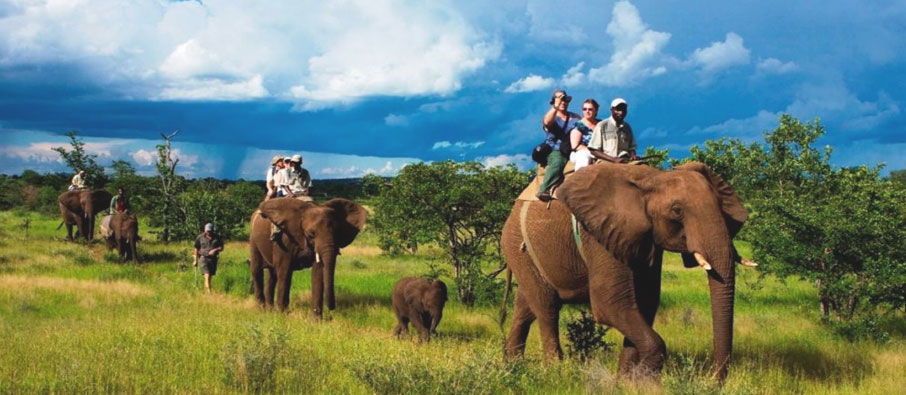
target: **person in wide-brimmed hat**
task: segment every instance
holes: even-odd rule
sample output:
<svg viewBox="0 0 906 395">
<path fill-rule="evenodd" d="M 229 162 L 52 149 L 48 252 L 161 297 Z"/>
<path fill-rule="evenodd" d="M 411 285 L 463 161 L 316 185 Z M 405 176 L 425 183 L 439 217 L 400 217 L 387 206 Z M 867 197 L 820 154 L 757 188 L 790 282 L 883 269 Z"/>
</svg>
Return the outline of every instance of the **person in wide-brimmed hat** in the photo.
<svg viewBox="0 0 906 395">
<path fill-rule="evenodd" d="M 267 170 L 266 181 L 267 194 L 264 200 L 268 200 L 277 196 L 280 183 L 277 176 L 279 171 L 284 168 L 284 155 L 277 154 L 272 159 L 271 164 Z"/>
</svg>

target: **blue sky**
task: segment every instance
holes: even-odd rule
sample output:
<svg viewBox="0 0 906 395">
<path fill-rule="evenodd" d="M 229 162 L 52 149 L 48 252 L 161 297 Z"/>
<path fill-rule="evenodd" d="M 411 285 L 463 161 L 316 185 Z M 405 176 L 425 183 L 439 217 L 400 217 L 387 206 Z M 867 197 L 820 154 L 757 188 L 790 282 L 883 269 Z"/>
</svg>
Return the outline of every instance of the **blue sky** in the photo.
<svg viewBox="0 0 906 395">
<path fill-rule="evenodd" d="M 833 163 L 842 166 L 886 163 L 887 170 L 906 168 L 906 44 L 906 1 L 774 1 L 742 2 L 686 1 L 501 1 L 490 3 L 474 0 L 417 2 L 389 0 L 301 1 L 297 0 L 233 1 L 94 0 L 80 1 L 0 0 L 0 173 L 17 174 L 27 168 L 43 171 L 66 170 L 51 147 L 66 144 L 65 131 L 76 129 L 103 163 L 124 158 L 145 174 L 153 173 L 154 148 L 162 132 L 181 131 L 173 143 L 181 159 L 179 171 L 185 176 L 260 179 L 272 154 L 301 153 L 315 178 L 357 177 L 369 173 L 392 175 L 408 162 L 449 159 L 482 161 L 490 165 L 513 163 L 528 169 L 530 149 L 542 139 L 540 122 L 553 88 L 562 87 L 577 99 L 571 110 L 589 96 L 603 103 L 624 96 L 639 145 L 670 149 L 672 156 L 684 157 L 692 145 L 724 136 L 759 142 L 785 112 L 806 120 L 820 118 L 828 133 L 820 142 L 834 147 Z"/>
</svg>

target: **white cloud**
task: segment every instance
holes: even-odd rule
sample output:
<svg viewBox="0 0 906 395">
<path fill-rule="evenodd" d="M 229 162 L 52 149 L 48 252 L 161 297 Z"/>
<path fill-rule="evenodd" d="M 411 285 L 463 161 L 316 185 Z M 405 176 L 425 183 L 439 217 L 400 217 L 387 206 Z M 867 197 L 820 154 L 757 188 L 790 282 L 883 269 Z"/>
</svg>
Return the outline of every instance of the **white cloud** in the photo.
<svg viewBox="0 0 906 395">
<path fill-rule="evenodd" d="M 745 48 L 742 38 L 734 32 L 728 32 L 724 42 L 714 42 L 706 48 L 699 48 L 694 51 L 690 57 L 690 61 L 701 68 L 703 72 L 710 73 L 725 69 L 733 66 L 749 64 L 750 49 Z"/>
<path fill-rule="evenodd" d="M 535 91 L 549 89 L 552 87 L 555 82 L 553 78 L 546 78 L 535 74 L 531 74 L 526 77 L 514 82 L 505 89 L 504 92 L 511 93 L 518 93 Z"/>
<path fill-rule="evenodd" d="M 348 167 L 333 167 L 323 168 L 320 170 L 320 174 L 331 176 L 349 176 L 349 177 L 363 173 L 367 173 L 366 171 L 362 171 L 356 166 L 350 166 Z"/>
<path fill-rule="evenodd" d="M 143 149 L 139 149 L 139 150 L 131 154 L 132 159 L 138 164 L 142 166 L 149 166 L 156 162 L 157 154 Z"/>
<path fill-rule="evenodd" d="M 642 21 L 637 9 L 629 1 L 618 1 L 613 8 L 613 16 L 607 27 L 606 32 L 612 39 L 614 50 L 609 63 L 601 67 L 589 69 L 588 80 L 610 86 L 625 86 L 633 84 L 652 76 L 660 75 L 667 71 L 663 64 L 659 64 L 664 56 L 661 51 L 672 36 L 668 33 L 655 31 L 648 29 L 647 25 Z"/>
<path fill-rule="evenodd" d="M 780 114 L 763 110 L 761 110 L 754 116 L 742 119 L 730 119 L 721 123 L 702 128 L 696 127 L 689 131 L 690 134 L 707 134 L 738 137 L 748 141 L 760 140 L 764 132 L 772 130 L 777 126 Z"/>
<path fill-rule="evenodd" d="M 757 71 L 767 74 L 785 74 L 794 71 L 798 69 L 798 65 L 791 61 L 787 62 L 783 62 L 775 58 L 768 58 L 761 61 L 757 65 Z"/>
<path fill-rule="evenodd" d="M 472 25 L 454 8 L 455 2 L 412 3 L 404 0 L 347 0 L 338 2 L 279 0 L 256 3 L 252 12 L 246 3 L 235 1 L 176 2 L 152 0 L 100 0 L 92 1 L 24 1 L 7 5 L 0 21 L 0 58 L 6 66 L 66 65 L 82 71 L 91 80 L 129 98 L 193 100 L 247 100 L 268 97 L 299 99 L 301 108 L 324 107 L 324 103 L 353 102 L 364 97 L 380 95 L 398 96 L 447 95 L 460 89 L 463 78 L 499 56 L 502 45 Z"/>
<path fill-rule="evenodd" d="M 460 141 L 453 143 L 446 141 L 439 141 L 432 146 L 432 150 L 452 148 L 463 150 L 464 149 L 474 149 L 479 147 L 485 144 L 485 141 L 465 142 Z"/>
<path fill-rule="evenodd" d="M 580 62 L 572 67 L 568 69 L 566 73 L 562 76 L 561 81 L 564 86 L 569 87 L 577 86 L 583 84 L 585 81 L 585 73 L 581 72 L 585 64 L 584 62 Z"/>
<path fill-rule="evenodd" d="M 196 163 L 198 163 L 198 155 L 190 155 L 184 152 L 178 148 L 174 148 L 171 152 L 171 156 L 172 156 L 174 160 L 179 159 L 179 166 L 191 167 L 195 166 Z"/>
<path fill-rule="evenodd" d="M 432 150 L 447 148 L 453 145 L 448 141 L 438 141 L 440 142 L 436 142 L 432 147 Z"/>
<path fill-rule="evenodd" d="M 256 75 L 247 80 L 234 82 L 226 82 L 221 79 L 193 79 L 181 81 L 180 83 L 163 89 L 155 99 L 170 100 L 245 100 L 265 97 L 269 94 L 262 84 L 262 75 Z"/>
<path fill-rule="evenodd" d="M 387 161 L 385 164 L 378 172 L 382 174 L 388 174 L 392 173 L 394 169 L 393 168 L 392 161 Z"/>
<path fill-rule="evenodd" d="M 525 154 L 517 154 L 513 155 L 505 154 L 500 155 L 477 158 L 478 161 L 482 162 L 485 166 L 490 167 L 504 166 L 508 164 L 513 164 L 517 166 L 517 168 L 524 170 L 528 169 L 534 166 L 529 156 Z"/>
<path fill-rule="evenodd" d="M 406 126 L 409 124 L 409 120 L 406 116 L 402 115 L 392 114 L 388 114 L 384 119 L 386 125 L 391 126 Z"/>
</svg>

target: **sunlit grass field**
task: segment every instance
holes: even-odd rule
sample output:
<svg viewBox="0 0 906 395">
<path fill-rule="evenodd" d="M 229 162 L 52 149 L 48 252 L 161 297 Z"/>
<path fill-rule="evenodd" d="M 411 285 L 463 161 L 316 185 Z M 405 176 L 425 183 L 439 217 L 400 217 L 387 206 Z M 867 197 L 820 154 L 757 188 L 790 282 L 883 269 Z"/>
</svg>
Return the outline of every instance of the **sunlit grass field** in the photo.
<svg viewBox="0 0 906 395">
<path fill-rule="evenodd" d="M 295 272 L 289 314 L 260 311 L 250 294 L 246 241 L 229 241 L 214 280 L 215 294 L 206 296 L 191 266 L 191 241 L 161 245 L 144 227 L 139 252 L 141 265 L 121 264 L 101 244 L 66 243 L 57 218 L 19 212 L 0 212 L 0 393 L 495 393 L 725 393 L 732 394 L 793 393 L 902 393 L 906 387 L 906 326 L 902 316 L 881 321 L 892 334 L 890 343 L 846 342 L 819 323 L 814 287 L 802 281 L 760 280 L 755 270 L 739 267 L 733 363 L 727 383 L 720 389 L 709 379 L 711 340 L 709 300 L 705 276 L 700 269 L 683 269 L 678 257 L 670 254 L 665 261 L 662 304 L 655 327 L 667 343 L 669 356 L 661 384 L 626 382 L 614 376 L 619 346 L 586 362 L 568 359 L 561 363 L 543 363 L 536 326 L 530 334 L 526 359 L 508 363 L 502 360 L 503 335 L 497 324 L 498 303 L 468 309 L 451 299 L 435 337 L 430 344 L 417 344 L 414 337 L 398 340 L 390 334 L 395 322 L 390 306 L 391 287 L 400 277 L 426 274 L 437 257 L 429 250 L 416 256 L 392 257 L 382 256 L 368 228 L 339 258 L 336 277 L 338 308 L 320 322 L 309 317 L 309 271 Z M 561 316 L 561 326 L 579 310 L 568 307 Z M 622 336 L 610 330 L 606 340 L 620 345 Z M 29 218 L 27 238 L 23 223 Z"/>
</svg>

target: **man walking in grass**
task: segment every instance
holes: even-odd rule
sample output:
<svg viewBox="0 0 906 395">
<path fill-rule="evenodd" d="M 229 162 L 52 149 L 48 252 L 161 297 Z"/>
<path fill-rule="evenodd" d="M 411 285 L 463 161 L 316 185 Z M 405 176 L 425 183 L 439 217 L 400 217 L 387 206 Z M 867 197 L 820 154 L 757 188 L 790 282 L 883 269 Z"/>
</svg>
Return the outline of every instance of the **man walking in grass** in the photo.
<svg viewBox="0 0 906 395">
<path fill-rule="evenodd" d="M 212 223 L 205 224 L 203 233 L 197 237 L 194 246 L 194 257 L 193 266 L 198 266 L 198 262 L 200 257 L 202 272 L 204 276 L 205 286 L 206 293 L 211 293 L 211 279 L 216 273 L 219 254 L 223 251 L 224 247 L 222 240 L 214 232 L 214 227 Z"/>
</svg>

